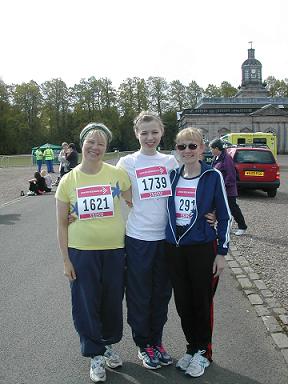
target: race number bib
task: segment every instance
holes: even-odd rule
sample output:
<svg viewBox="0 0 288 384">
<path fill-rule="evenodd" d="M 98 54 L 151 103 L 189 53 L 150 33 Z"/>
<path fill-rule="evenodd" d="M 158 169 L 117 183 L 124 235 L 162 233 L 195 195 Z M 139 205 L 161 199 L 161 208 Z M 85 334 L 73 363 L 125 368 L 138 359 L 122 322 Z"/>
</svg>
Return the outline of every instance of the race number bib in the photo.
<svg viewBox="0 0 288 384">
<path fill-rule="evenodd" d="M 114 204 L 110 185 L 97 185 L 95 186 L 91 186 L 79 188 L 76 189 L 78 209 L 78 215 L 80 220 L 84 220 L 98 218 L 110 217 L 114 216 Z"/>
<path fill-rule="evenodd" d="M 154 166 L 138 169 L 136 169 L 136 176 L 140 200 L 155 198 L 158 198 L 170 196 L 172 195 L 170 179 L 166 167 L 162 166 Z"/>
<path fill-rule="evenodd" d="M 195 210 L 195 202 L 196 188 L 192 187 L 176 187 L 175 203 L 177 224 L 180 225 L 186 225 L 190 223 L 193 214 Z"/>
</svg>

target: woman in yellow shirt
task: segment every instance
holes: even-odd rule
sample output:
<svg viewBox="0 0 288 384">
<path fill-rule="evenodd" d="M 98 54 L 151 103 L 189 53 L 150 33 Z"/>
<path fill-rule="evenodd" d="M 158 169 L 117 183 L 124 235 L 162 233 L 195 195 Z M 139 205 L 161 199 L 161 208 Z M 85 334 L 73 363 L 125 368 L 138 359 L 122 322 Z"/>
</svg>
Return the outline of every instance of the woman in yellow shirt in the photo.
<svg viewBox="0 0 288 384">
<path fill-rule="evenodd" d="M 64 263 L 64 273 L 70 281 L 72 301 L 72 314 L 75 327 L 79 335 L 82 355 L 91 358 L 90 375 L 91 380 L 95 382 L 106 380 L 105 365 L 114 368 L 122 365 L 121 357 L 110 347 L 121 340 L 123 324 L 122 303 L 124 288 L 124 270 L 125 266 L 124 243 L 125 224 L 121 214 L 120 195 L 131 202 L 131 192 L 129 178 L 125 171 L 103 162 L 103 157 L 107 147 L 112 138 L 110 130 L 104 125 L 100 123 L 89 123 L 80 134 L 80 141 L 82 148 L 82 162 L 62 178 L 56 192 L 57 222 L 57 232 L 59 245 Z M 76 220 L 68 226 L 68 214 L 76 215 Z"/>
</svg>

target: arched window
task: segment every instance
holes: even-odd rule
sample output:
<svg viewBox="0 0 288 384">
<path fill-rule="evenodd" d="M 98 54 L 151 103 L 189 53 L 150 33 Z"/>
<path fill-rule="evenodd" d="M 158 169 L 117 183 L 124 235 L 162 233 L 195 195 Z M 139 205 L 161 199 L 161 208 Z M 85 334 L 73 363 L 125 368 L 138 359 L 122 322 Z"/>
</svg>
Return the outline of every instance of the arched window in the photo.
<svg viewBox="0 0 288 384">
<path fill-rule="evenodd" d="M 231 130 L 228 129 L 224 127 L 218 130 L 218 132 L 219 136 L 223 136 L 229 133 L 231 133 Z"/>
<path fill-rule="evenodd" d="M 242 129 L 240 129 L 240 133 L 247 133 L 252 132 L 252 129 L 247 127 L 246 127 Z"/>
</svg>

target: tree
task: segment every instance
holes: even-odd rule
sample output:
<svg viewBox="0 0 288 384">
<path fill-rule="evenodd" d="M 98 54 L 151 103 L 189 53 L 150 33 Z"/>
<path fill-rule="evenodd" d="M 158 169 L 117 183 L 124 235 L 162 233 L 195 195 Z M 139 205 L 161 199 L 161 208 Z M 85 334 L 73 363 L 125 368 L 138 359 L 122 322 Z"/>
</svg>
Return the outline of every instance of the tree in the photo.
<svg viewBox="0 0 288 384">
<path fill-rule="evenodd" d="M 194 108 L 197 104 L 199 100 L 202 96 L 204 91 L 203 90 L 197 83 L 197 82 L 193 80 L 188 84 L 187 89 L 187 99 L 188 103 L 187 108 Z"/>
<path fill-rule="evenodd" d="M 273 76 L 269 76 L 266 80 L 267 86 L 268 92 L 269 90 L 269 95 L 273 97 L 288 97 L 288 79 L 282 80 L 278 80 L 274 77 Z"/>
<path fill-rule="evenodd" d="M 188 105 L 187 94 L 187 89 L 179 80 L 175 80 L 170 83 L 169 96 L 169 104 L 170 108 L 172 108 L 177 111 L 181 111 Z"/>
<path fill-rule="evenodd" d="M 226 97 L 232 97 L 236 95 L 237 91 L 238 90 L 229 83 L 230 82 L 224 81 L 223 81 L 220 86 L 221 96 Z"/>
<path fill-rule="evenodd" d="M 168 110 L 169 101 L 168 94 L 169 86 L 165 79 L 161 77 L 149 77 L 147 82 L 148 86 L 149 98 L 149 102 L 151 110 L 157 112 L 160 117 L 161 117 L 163 113 L 167 110 Z"/>
<path fill-rule="evenodd" d="M 47 132 L 50 139 L 56 142 L 63 141 L 69 134 L 68 120 L 69 98 L 69 92 L 65 82 L 58 78 L 47 81 L 41 85 L 42 90 L 44 98 L 43 118 L 46 124 L 45 128 Z"/>
<path fill-rule="evenodd" d="M 204 91 L 204 96 L 207 97 L 221 97 L 221 89 L 216 86 L 217 85 L 209 84 L 205 90 Z"/>
<path fill-rule="evenodd" d="M 9 145 L 7 127 L 7 121 L 9 117 L 10 111 L 11 110 L 9 102 L 9 90 L 7 85 L 1 80 L 0 81 L 0 139 L 1 137 L 0 144 L 0 154 L 9 154 Z"/>
<path fill-rule="evenodd" d="M 42 96 L 39 85 L 35 81 L 31 81 L 28 83 L 23 83 L 19 85 L 14 86 L 12 92 L 13 104 L 19 114 L 19 119 L 23 120 L 22 128 L 26 131 L 25 135 L 27 144 L 30 148 L 35 145 L 41 141 L 41 131 L 40 118 L 42 106 Z"/>
</svg>

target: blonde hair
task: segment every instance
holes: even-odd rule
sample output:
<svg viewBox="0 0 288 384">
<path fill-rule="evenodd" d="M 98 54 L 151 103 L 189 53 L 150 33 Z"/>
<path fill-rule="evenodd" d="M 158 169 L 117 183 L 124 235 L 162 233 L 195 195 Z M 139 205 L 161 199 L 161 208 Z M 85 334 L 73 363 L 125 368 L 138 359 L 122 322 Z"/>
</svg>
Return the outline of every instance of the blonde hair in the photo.
<svg viewBox="0 0 288 384">
<path fill-rule="evenodd" d="M 40 173 L 40 174 L 42 177 L 46 176 L 47 173 L 45 169 L 42 169 Z"/>
<path fill-rule="evenodd" d="M 104 139 L 104 140 L 107 146 L 108 144 L 108 139 L 106 133 L 104 131 L 97 129 L 91 129 L 85 136 L 85 137 L 83 142 L 95 134 L 97 136 Z"/>
<path fill-rule="evenodd" d="M 176 143 L 183 140 L 195 140 L 199 142 L 202 146 L 204 144 L 203 135 L 201 130 L 197 128 L 191 127 L 189 127 L 182 130 L 176 135 L 176 140 L 175 138 Z"/>
<path fill-rule="evenodd" d="M 156 113 L 148 111 L 142 111 L 134 120 L 134 124 L 133 128 L 136 133 L 143 122 L 148 122 L 155 121 L 160 127 L 163 133 L 164 131 L 164 125 L 162 121 L 158 115 Z"/>
</svg>

